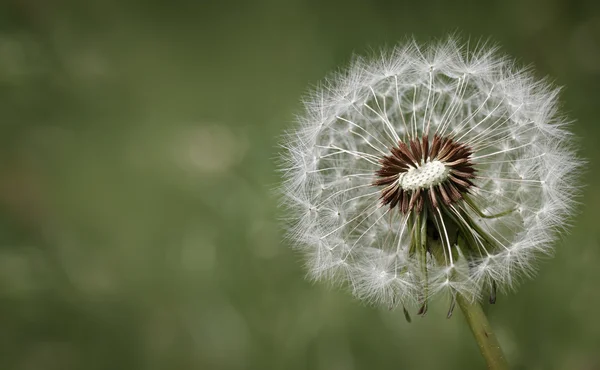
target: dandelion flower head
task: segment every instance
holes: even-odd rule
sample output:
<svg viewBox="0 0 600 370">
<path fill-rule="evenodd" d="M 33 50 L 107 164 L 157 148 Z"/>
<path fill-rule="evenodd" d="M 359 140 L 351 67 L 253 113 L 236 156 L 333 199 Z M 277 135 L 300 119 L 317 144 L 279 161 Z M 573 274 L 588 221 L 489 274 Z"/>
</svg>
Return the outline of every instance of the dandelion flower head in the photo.
<svg viewBox="0 0 600 370">
<path fill-rule="evenodd" d="M 282 198 L 290 225 L 289 238 L 304 255 L 311 278 L 346 284 L 359 299 L 392 307 L 416 302 L 424 313 L 428 298 L 441 292 L 459 293 L 473 300 L 487 295 L 495 302 L 496 289 L 506 290 L 514 287 L 521 277 L 534 274 L 536 257 L 550 252 L 558 230 L 564 228 L 573 210 L 574 182 L 579 163 L 574 153 L 565 119 L 557 111 L 558 90 L 545 81 L 534 78 L 528 70 L 517 68 L 510 59 L 498 55 L 494 48 L 460 46 L 452 39 L 422 47 L 413 41 L 370 59 L 355 58 L 348 69 L 329 77 L 305 102 L 305 108 L 294 129 L 285 136 L 281 167 L 283 173 Z"/>
</svg>

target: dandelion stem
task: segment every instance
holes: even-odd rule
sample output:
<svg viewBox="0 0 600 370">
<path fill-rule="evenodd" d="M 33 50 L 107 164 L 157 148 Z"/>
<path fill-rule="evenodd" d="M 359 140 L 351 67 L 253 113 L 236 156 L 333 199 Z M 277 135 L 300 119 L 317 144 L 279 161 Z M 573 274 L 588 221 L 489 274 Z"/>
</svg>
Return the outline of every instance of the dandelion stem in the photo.
<svg viewBox="0 0 600 370">
<path fill-rule="evenodd" d="M 453 299 L 448 316 L 450 316 L 453 309 L 454 299 L 461 309 L 474 336 L 482 355 L 486 361 L 488 369 L 493 370 L 505 370 L 509 369 L 508 364 L 496 337 L 479 302 L 470 300 L 457 291 L 453 291 Z M 439 265 L 447 264 L 442 240 L 439 236 L 436 238 L 429 237 L 427 241 L 430 247 L 432 256 Z M 460 234 L 460 229 L 452 218 L 446 218 L 449 234 L 453 236 L 448 244 L 458 247 L 464 239 Z M 455 257 L 461 257 L 458 253 Z M 470 246 L 471 249 L 477 246 Z"/>
<path fill-rule="evenodd" d="M 456 300 L 463 313 L 480 349 L 482 355 L 487 363 L 488 369 L 493 370 L 504 370 L 509 369 L 505 356 L 481 306 L 478 302 L 472 302 L 460 294 L 456 293 Z"/>
</svg>

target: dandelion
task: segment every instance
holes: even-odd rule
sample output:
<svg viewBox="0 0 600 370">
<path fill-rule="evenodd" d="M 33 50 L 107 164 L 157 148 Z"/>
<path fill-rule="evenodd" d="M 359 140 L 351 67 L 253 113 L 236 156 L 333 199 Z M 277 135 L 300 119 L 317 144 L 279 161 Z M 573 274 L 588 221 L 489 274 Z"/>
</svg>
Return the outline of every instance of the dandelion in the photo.
<svg viewBox="0 0 600 370">
<path fill-rule="evenodd" d="M 420 314 L 425 314 L 430 297 L 443 293 L 450 297 L 449 317 L 457 301 L 466 314 L 480 307 L 477 302 L 486 295 L 491 303 L 496 302 L 496 292 L 513 289 L 521 278 L 534 275 L 537 256 L 551 254 L 553 241 L 572 213 L 576 191 L 575 176 L 580 163 L 574 153 L 565 119 L 557 113 L 558 90 L 546 82 L 536 80 L 527 70 L 516 68 L 511 61 L 485 45 L 471 50 L 449 39 L 423 48 L 412 42 L 370 60 L 356 58 L 347 70 L 333 75 L 305 103 L 305 113 L 298 118 L 298 126 L 285 137 L 281 168 L 284 174 L 282 192 L 290 223 L 289 239 L 305 254 L 311 278 L 348 285 L 355 296 L 364 301 L 389 307 L 418 305 Z"/>
</svg>

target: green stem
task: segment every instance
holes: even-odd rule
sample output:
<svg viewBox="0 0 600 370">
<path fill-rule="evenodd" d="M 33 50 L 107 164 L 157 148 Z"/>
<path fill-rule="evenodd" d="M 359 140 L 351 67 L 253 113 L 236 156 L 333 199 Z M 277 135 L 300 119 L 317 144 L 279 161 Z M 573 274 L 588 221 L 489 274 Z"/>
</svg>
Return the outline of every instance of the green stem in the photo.
<svg viewBox="0 0 600 370">
<path fill-rule="evenodd" d="M 458 304 L 463 312 L 478 345 L 482 355 L 487 363 L 488 369 L 493 370 L 503 370 L 510 369 L 497 339 L 493 331 L 481 306 L 478 302 L 472 302 L 461 295 L 457 293 L 456 298 Z"/>
<path fill-rule="evenodd" d="M 505 370 L 510 369 L 496 337 L 480 304 L 476 301 L 471 301 L 456 291 L 454 293 L 456 301 L 464 314 L 477 343 L 481 353 L 487 364 L 488 369 L 493 370 Z M 437 263 L 442 266 L 447 263 L 442 239 L 440 237 L 434 238 L 428 233 L 423 232 L 423 240 L 418 247 L 425 251 L 429 251 Z M 454 246 L 454 251 L 447 251 L 453 254 L 453 258 L 458 261 L 459 255 L 458 250 L 464 241 L 460 234 L 459 223 L 455 221 L 453 217 L 449 217 L 445 220 L 446 224 L 446 231 L 450 236 L 449 245 Z M 425 217 L 421 220 L 417 220 L 417 226 L 427 226 L 427 216 L 425 212 Z M 470 249 L 474 250 L 475 247 L 471 246 Z M 452 305 L 449 314 L 450 315 L 452 311 Z"/>
</svg>

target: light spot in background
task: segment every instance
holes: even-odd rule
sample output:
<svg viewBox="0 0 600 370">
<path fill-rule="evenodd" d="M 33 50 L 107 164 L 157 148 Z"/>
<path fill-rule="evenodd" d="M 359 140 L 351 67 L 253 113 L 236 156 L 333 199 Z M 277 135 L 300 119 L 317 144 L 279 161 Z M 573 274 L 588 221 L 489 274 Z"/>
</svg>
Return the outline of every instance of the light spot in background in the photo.
<svg viewBox="0 0 600 370">
<path fill-rule="evenodd" d="M 69 72 L 75 76 L 73 77 L 94 81 L 98 77 L 106 77 L 109 73 L 108 61 L 102 55 L 100 51 L 91 49 L 89 50 L 85 50 L 75 51 L 71 53 L 65 63 Z"/>
<path fill-rule="evenodd" d="M 276 227 L 273 223 L 262 219 L 257 219 L 252 221 L 249 229 L 247 233 L 247 237 L 249 241 L 249 244 L 254 246 L 253 248 L 254 252 L 258 257 L 268 259 L 275 257 L 279 253 L 280 249 L 277 236 Z"/>
<path fill-rule="evenodd" d="M 1 70 L 4 75 L 9 75 L 22 73 L 21 57 L 22 59 L 24 51 L 22 45 L 14 39 L 4 36 L 0 36 L 0 63 Z"/>
<path fill-rule="evenodd" d="M 39 286 L 38 282 L 37 282 L 32 270 L 31 257 L 25 254 L 9 251 L 0 251 L 0 281 L 1 293 L 13 296 L 29 295 L 31 291 Z"/>
<path fill-rule="evenodd" d="M 565 356 L 561 360 L 562 365 L 557 364 L 556 369 L 572 369 L 591 370 L 595 370 L 599 368 L 600 362 L 596 355 L 590 354 L 591 352 L 585 347 L 572 345 L 568 350 L 565 350 Z"/>
<path fill-rule="evenodd" d="M 571 48 L 577 64 L 587 72 L 594 73 L 600 73 L 600 18 L 592 18 L 580 24 L 573 32 L 571 38 Z"/>
<path fill-rule="evenodd" d="M 351 370 L 355 368 L 352 353 L 346 340 L 341 337 L 336 337 L 335 340 L 329 340 L 318 347 L 318 356 L 319 368 L 330 370 Z"/>
<path fill-rule="evenodd" d="M 82 82 L 98 82 L 98 78 L 107 77 L 110 71 L 107 59 L 103 51 L 90 48 L 75 48 L 71 45 L 58 43 L 53 46 L 56 54 L 49 58 L 47 52 L 42 45 L 29 35 L 25 34 L 0 35 L 0 82 L 6 82 L 16 85 L 26 82 L 28 78 L 40 76 L 46 78 L 50 76 L 53 69 L 60 65 L 60 72 L 70 76 L 75 84 Z M 59 83 L 63 85 L 67 82 L 62 76 Z M 97 88 L 96 84 L 91 86 Z M 32 79 L 33 82 L 38 82 Z"/>
<path fill-rule="evenodd" d="M 511 8 L 511 15 L 515 17 L 524 33 L 541 33 L 551 25 L 560 14 L 556 2 L 543 0 L 531 0 L 527 1 L 520 1 L 515 4 L 519 7 L 515 9 Z M 535 14 L 535 17 L 531 17 L 531 14 Z"/>
<path fill-rule="evenodd" d="M 52 370 L 69 369 L 78 368 L 81 363 L 75 348 L 70 343 L 56 342 L 41 342 L 32 345 L 24 355 L 22 361 L 17 368 L 24 370 L 39 370 L 37 369 Z"/>
<path fill-rule="evenodd" d="M 35 72 L 39 67 L 39 62 L 41 58 L 38 46 L 31 40 L 18 36 L 0 35 L 0 82 L 19 82 L 19 78 L 23 77 Z"/>
<path fill-rule="evenodd" d="M 207 238 L 206 233 L 202 230 L 195 230 L 184 236 L 181 248 L 180 262 L 184 270 L 190 272 L 210 272 L 215 269 L 216 259 L 216 249 L 210 238 Z"/>
<path fill-rule="evenodd" d="M 97 298 L 100 297 L 114 294 L 117 289 L 119 282 L 115 280 L 115 272 L 106 267 L 110 265 L 108 261 L 103 262 L 97 261 L 94 262 L 86 261 L 85 265 L 79 272 L 77 278 L 77 284 L 83 292 L 85 292 L 91 297 Z"/>
<path fill-rule="evenodd" d="M 63 231 L 55 234 L 56 244 L 54 248 L 51 252 L 55 257 L 60 267 L 67 276 L 71 284 L 76 288 L 78 292 L 93 300 L 100 300 L 108 296 L 112 296 L 119 293 L 120 283 L 118 275 L 118 262 L 117 257 L 106 252 L 109 247 L 104 248 L 96 248 L 92 245 L 84 244 L 78 239 L 77 235 Z"/>
<path fill-rule="evenodd" d="M 495 329 L 497 338 L 500 343 L 505 354 L 509 360 L 512 358 L 516 358 L 522 355 L 516 342 L 513 334 L 509 327 L 505 325 L 499 325 L 497 324 Z"/>
<path fill-rule="evenodd" d="M 145 324 L 143 328 L 144 332 L 143 338 L 145 339 L 146 349 L 148 352 L 148 356 L 155 358 L 167 355 L 175 344 L 178 333 L 178 326 L 177 317 L 164 307 L 156 306 L 146 312 Z"/>
<path fill-rule="evenodd" d="M 223 301 L 218 301 L 209 307 L 199 316 L 195 314 L 189 318 L 191 322 L 187 322 L 187 326 L 195 343 L 195 350 L 198 356 L 206 361 L 216 364 L 221 368 L 244 368 L 248 357 L 248 350 L 250 345 L 248 328 L 245 320 L 233 306 Z"/>
<path fill-rule="evenodd" d="M 177 164 L 188 171 L 208 175 L 216 175 L 223 174 L 229 171 L 244 158 L 248 148 L 248 142 L 242 137 L 233 133 L 230 128 L 224 125 L 214 124 L 210 125 L 195 127 L 183 130 L 178 134 L 174 146 Z"/>
</svg>

